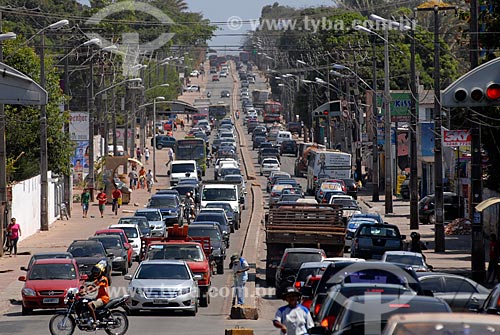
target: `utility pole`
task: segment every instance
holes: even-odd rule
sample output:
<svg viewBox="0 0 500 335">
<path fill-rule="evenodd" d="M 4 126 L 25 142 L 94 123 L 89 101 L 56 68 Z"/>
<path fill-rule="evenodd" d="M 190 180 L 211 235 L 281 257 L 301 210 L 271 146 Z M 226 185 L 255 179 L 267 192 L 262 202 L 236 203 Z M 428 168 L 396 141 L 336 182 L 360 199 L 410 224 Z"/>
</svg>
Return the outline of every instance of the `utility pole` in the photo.
<svg viewBox="0 0 500 335">
<path fill-rule="evenodd" d="M 4 232 L 5 232 L 8 220 L 7 215 L 8 208 L 7 199 L 7 186 L 6 167 L 7 163 L 6 150 L 6 120 L 5 113 L 4 104 L 0 104 L 0 212 L 0 257 L 3 256 L 4 250 Z M 3 42 L 0 41 L 0 62 L 3 62 Z M 3 30 L 2 23 L 2 13 L 0 10 L 0 32 L 4 31 Z"/>
<path fill-rule="evenodd" d="M 419 230 L 418 213 L 418 184 L 417 139 L 417 133 L 418 113 L 417 108 L 418 98 L 418 94 L 416 70 L 416 63 L 415 56 L 416 52 L 415 35 L 415 28 L 416 24 L 415 11 L 414 16 L 411 21 L 411 44 L 410 75 L 411 95 L 410 118 L 410 130 L 411 134 L 410 139 L 410 205 L 410 230 Z"/>
<path fill-rule="evenodd" d="M 359 180 L 363 180 L 362 173 L 362 112 L 360 108 L 359 94 L 359 90 L 358 79 L 354 83 L 354 116 L 355 114 L 354 120 L 355 122 L 353 123 L 356 130 L 355 132 L 356 138 L 356 163 L 355 170 L 357 173 Z M 354 72 L 358 74 L 358 64 L 355 60 L 354 67 Z"/>
<path fill-rule="evenodd" d="M 48 208 L 48 158 L 47 135 L 47 116 L 46 105 L 42 105 L 40 109 L 40 143 L 41 147 L 40 156 L 40 187 L 41 193 L 40 197 L 41 201 L 40 206 L 40 231 L 49 231 Z M 46 85 L 44 58 L 45 60 L 45 34 L 42 30 L 41 35 L 40 71 L 40 85 L 44 90 Z"/>
<path fill-rule="evenodd" d="M 93 57 L 91 57 L 89 63 L 89 77 L 88 96 L 87 100 L 88 102 L 88 106 L 89 132 L 89 167 L 88 182 L 87 186 L 90 190 L 92 201 L 94 198 L 94 188 L 95 190 L 94 178 L 95 174 L 94 169 L 94 116 L 95 118 L 94 111 L 95 102 L 94 91 L 94 75 L 93 68 L 94 66 L 93 61 Z"/>
<path fill-rule="evenodd" d="M 372 202 L 379 202 L 379 164 L 378 141 L 378 112 L 377 89 L 377 71 L 376 42 L 376 37 L 377 36 L 373 35 L 373 65 L 372 72 L 373 80 L 372 86 L 373 90 L 372 95 L 372 154 L 373 152 L 372 161 L 372 182 L 373 186 L 372 195 Z"/>
<path fill-rule="evenodd" d="M 391 123 L 390 100 L 390 87 L 389 64 L 389 48 L 388 35 L 389 25 L 385 23 L 384 30 L 384 70 L 385 74 L 384 87 L 384 118 L 385 140 L 384 146 L 385 158 L 385 214 L 392 213 L 393 211 L 392 186 L 392 156 L 391 152 L 392 148 L 391 139 Z"/>
<path fill-rule="evenodd" d="M 71 183 L 71 178 L 70 174 L 64 174 L 63 177 L 64 182 L 63 183 L 64 191 L 63 198 L 63 202 L 69 204 L 66 207 L 69 215 L 71 216 L 71 191 L 70 187 Z M 69 57 L 65 57 L 64 66 L 64 95 L 69 96 L 69 66 Z M 69 101 L 65 99 L 64 107 L 64 111 L 69 114 Z M 64 123 L 64 131 L 67 135 L 69 132 L 69 123 Z"/>
<path fill-rule="evenodd" d="M 484 281 L 485 275 L 485 261 L 484 246 L 483 229 L 480 217 L 480 213 L 476 212 L 476 207 L 482 200 L 482 165 L 480 129 L 478 123 L 471 123 L 471 189 L 472 199 L 469 212 L 472 219 L 472 254 L 471 263 L 472 277 L 475 281 L 480 282 Z M 471 66 L 471 70 L 479 65 L 478 23 L 478 7 L 477 0 L 471 0 L 470 4 L 471 18 L 470 28 L 471 38 L 470 54 Z"/>
</svg>

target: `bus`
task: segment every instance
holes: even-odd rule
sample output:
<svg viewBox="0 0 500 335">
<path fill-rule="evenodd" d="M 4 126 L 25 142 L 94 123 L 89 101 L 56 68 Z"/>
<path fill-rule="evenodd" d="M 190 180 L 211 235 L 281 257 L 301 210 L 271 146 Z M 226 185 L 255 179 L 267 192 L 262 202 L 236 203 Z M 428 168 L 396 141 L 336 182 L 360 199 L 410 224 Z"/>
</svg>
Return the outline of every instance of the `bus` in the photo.
<svg viewBox="0 0 500 335">
<path fill-rule="evenodd" d="M 344 179 L 351 178 L 352 165 L 351 154 L 337 150 L 313 148 L 309 152 L 308 156 L 307 175 L 307 183 L 306 190 L 310 195 L 314 195 L 319 179 L 329 178 L 334 179 Z"/>
<path fill-rule="evenodd" d="M 253 106 L 256 108 L 264 108 L 265 101 L 266 102 L 269 98 L 270 92 L 267 90 L 253 90 L 252 93 L 252 98 Z"/>
<path fill-rule="evenodd" d="M 245 64 L 247 64 L 249 60 L 249 55 L 250 55 L 248 51 L 243 51 L 239 53 L 240 61 Z"/>
<path fill-rule="evenodd" d="M 210 118 L 214 118 L 217 120 L 221 120 L 225 117 L 230 113 L 230 105 L 226 103 L 222 102 L 217 102 L 219 103 L 209 105 L 209 116 Z"/>
<path fill-rule="evenodd" d="M 180 139 L 176 141 L 175 148 L 175 159 L 178 160 L 196 160 L 196 161 L 202 172 L 202 176 L 205 176 L 206 171 L 207 167 L 207 158 L 206 145 L 204 139 L 191 137 L 190 138 Z"/>
<path fill-rule="evenodd" d="M 270 122 L 281 122 L 282 119 L 283 107 L 280 102 L 269 100 L 264 103 L 263 114 L 263 120 L 265 123 Z"/>
</svg>

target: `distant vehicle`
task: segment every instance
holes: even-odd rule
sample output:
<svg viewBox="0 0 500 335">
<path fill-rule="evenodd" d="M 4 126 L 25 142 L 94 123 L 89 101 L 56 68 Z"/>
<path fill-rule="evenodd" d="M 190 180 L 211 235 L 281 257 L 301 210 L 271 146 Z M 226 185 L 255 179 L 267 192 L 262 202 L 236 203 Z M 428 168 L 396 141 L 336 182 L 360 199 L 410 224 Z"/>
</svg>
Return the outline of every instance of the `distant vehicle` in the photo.
<svg viewBox="0 0 500 335">
<path fill-rule="evenodd" d="M 200 72 L 198 70 L 194 70 L 190 73 L 190 77 L 196 77 L 200 75 Z"/>
<path fill-rule="evenodd" d="M 230 92 L 227 90 L 222 90 L 220 95 L 222 99 L 223 98 L 227 98 L 225 97 L 229 98 L 230 96 Z"/>
<path fill-rule="evenodd" d="M 227 78 L 228 74 L 226 71 L 222 71 L 219 73 L 219 77 L 222 78 Z"/>
<path fill-rule="evenodd" d="M 444 220 L 452 220 L 458 218 L 463 217 L 464 205 L 463 199 L 456 194 L 451 192 L 443 192 L 444 212 Z M 435 198 L 434 194 L 426 196 L 419 201 L 419 221 L 423 224 L 435 224 L 435 215 L 434 211 L 435 205 Z"/>
<path fill-rule="evenodd" d="M 120 218 L 117 224 L 119 225 L 122 224 L 132 224 L 137 225 L 141 233 L 144 237 L 149 237 L 151 234 L 151 229 L 149 226 L 147 218 L 146 218 L 142 216 L 132 216 L 130 217 L 124 217 Z"/>
<path fill-rule="evenodd" d="M 219 81 L 219 75 L 215 74 L 212 76 L 212 81 Z"/>
<path fill-rule="evenodd" d="M 189 85 L 184 88 L 185 93 L 186 92 L 198 92 L 200 89 L 201 88 L 197 85 Z"/>
<path fill-rule="evenodd" d="M 148 208 L 146 209 L 140 209 L 135 212 L 133 216 L 141 216 L 146 217 L 150 226 L 151 230 L 151 236 L 158 236 L 162 237 L 165 236 L 166 230 L 166 226 L 161 214 L 160 210 L 156 208 Z"/>
<path fill-rule="evenodd" d="M 96 236 L 89 237 L 89 240 L 93 240 L 101 242 L 106 250 L 107 254 L 113 254 L 112 261 L 112 271 L 117 272 L 121 272 L 122 275 L 126 275 L 128 273 L 129 265 L 127 251 L 121 240 L 119 236 L 115 235 L 100 235 Z"/>
<path fill-rule="evenodd" d="M 403 249 L 403 242 L 406 238 L 406 236 L 400 234 L 399 229 L 396 225 L 388 224 L 379 224 L 361 223 L 355 233 L 353 239 L 351 250 L 351 257 L 355 257 L 369 259 L 381 259 L 384 252 L 394 250 L 398 251 Z"/>
<path fill-rule="evenodd" d="M 282 118 L 283 111 L 283 107 L 280 103 L 275 101 L 269 100 L 264 103 L 263 108 L 263 121 L 267 123 L 268 122 L 281 122 Z"/>
<path fill-rule="evenodd" d="M 171 147 L 169 148 L 174 148 L 176 143 L 176 139 L 174 137 L 162 135 L 157 135 L 155 138 L 151 138 L 151 146 L 154 146 L 154 142 L 156 137 L 156 149 L 162 150 L 160 149 L 165 148 Z"/>
<path fill-rule="evenodd" d="M 422 254 L 420 253 L 405 251 L 386 251 L 383 255 L 381 260 L 385 262 L 398 263 L 408 265 L 412 267 L 416 272 L 428 272 L 432 270 L 432 266 L 426 264 Z"/>
<path fill-rule="evenodd" d="M 295 156 L 297 155 L 298 149 L 297 144 L 295 140 L 285 140 L 281 142 L 280 147 L 280 153 L 281 155 L 288 154 Z"/>
</svg>

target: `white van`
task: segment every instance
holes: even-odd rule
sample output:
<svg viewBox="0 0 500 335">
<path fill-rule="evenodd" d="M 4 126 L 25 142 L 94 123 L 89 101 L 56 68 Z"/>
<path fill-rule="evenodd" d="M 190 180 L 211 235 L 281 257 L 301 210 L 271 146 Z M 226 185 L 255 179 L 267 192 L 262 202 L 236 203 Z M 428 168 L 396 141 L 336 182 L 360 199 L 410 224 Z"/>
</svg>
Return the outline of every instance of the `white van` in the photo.
<svg viewBox="0 0 500 335">
<path fill-rule="evenodd" d="M 277 135 L 276 142 L 277 145 L 279 145 L 284 141 L 289 140 L 293 140 L 291 132 L 287 131 L 279 131 Z"/>
<path fill-rule="evenodd" d="M 170 185 L 173 186 L 177 185 L 180 180 L 187 177 L 199 179 L 197 164 L 195 160 L 176 160 L 170 163 L 170 169 L 167 174 L 170 176 Z"/>
</svg>

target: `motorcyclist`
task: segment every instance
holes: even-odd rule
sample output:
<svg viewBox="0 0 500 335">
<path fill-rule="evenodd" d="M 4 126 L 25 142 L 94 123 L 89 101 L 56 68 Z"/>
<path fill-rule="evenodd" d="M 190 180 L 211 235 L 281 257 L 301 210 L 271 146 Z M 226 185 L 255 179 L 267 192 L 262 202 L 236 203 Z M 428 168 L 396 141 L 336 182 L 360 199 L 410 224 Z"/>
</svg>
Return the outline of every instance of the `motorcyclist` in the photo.
<svg viewBox="0 0 500 335">
<path fill-rule="evenodd" d="M 425 256 L 422 251 L 427 249 L 427 247 L 424 242 L 421 241 L 421 237 L 420 233 L 416 232 L 412 232 L 410 235 L 411 239 L 410 246 L 410 251 L 422 254 L 424 261 L 426 260 Z"/>
<path fill-rule="evenodd" d="M 104 261 L 102 261 L 93 266 L 91 272 L 91 276 L 94 282 L 87 287 L 87 295 L 98 290 L 96 300 L 92 301 L 88 303 L 88 307 L 92 316 L 95 327 L 96 319 L 95 309 L 102 307 L 109 302 L 110 298 L 109 296 L 108 289 L 109 285 L 108 280 L 104 275 L 106 268 Z"/>
<path fill-rule="evenodd" d="M 207 98 L 210 98 L 211 97 L 211 93 L 209 90 L 207 93 Z"/>
<path fill-rule="evenodd" d="M 195 201 L 191 193 L 192 192 L 187 192 L 185 197 L 184 202 L 185 210 L 188 211 L 189 215 L 189 217 L 194 216 L 194 213 Z"/>
</svg>

